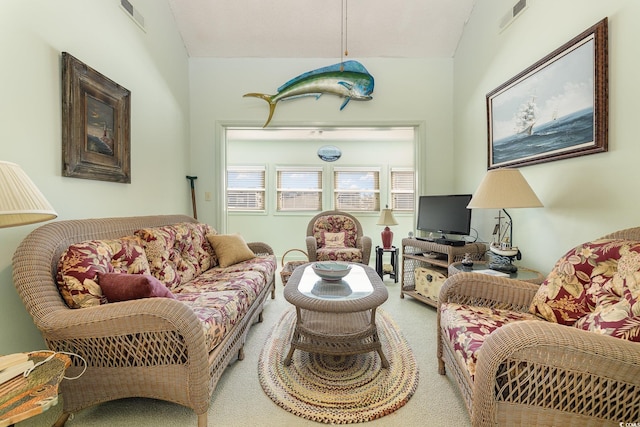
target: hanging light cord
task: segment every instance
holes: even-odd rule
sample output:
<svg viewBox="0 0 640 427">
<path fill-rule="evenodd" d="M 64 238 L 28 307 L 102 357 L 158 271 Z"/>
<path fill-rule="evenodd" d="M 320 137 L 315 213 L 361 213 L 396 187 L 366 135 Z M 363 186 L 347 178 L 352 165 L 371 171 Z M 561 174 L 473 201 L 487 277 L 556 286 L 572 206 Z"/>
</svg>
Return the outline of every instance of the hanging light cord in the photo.
<svg viewBox="0 0 640 427">
<path fill-rule="evenodd" d="M 344 68 L 343 61 L 344 63 L 344 56 L 348 56 L 348 0 L 342 0 L 341 21 L 341 66 L 340 68 L 342 72 Z"/>
</svg>

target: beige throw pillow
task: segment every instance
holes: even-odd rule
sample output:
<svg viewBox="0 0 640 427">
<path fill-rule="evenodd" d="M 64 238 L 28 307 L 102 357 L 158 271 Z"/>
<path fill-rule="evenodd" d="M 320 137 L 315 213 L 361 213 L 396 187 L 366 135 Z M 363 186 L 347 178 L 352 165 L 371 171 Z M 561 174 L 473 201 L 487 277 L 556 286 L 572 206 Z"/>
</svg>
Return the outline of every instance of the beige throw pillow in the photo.
<svg viewBox="0 0 640 427">
<path fill-rule="evenodd" d="M 255 256 L 244 240 L 241 235 L 237 234 L 218 235 L 208 234 L 207 237 L 218 259 L 219 266 L 224 268 L 234 264 L 254 258 Z"/>
<path fill-rule="evenodd" d="M 332 233 L 328 232 L 323 232 L 324 243 L 326 248 L 345 248 L 345 232 Z"/>
</svg>

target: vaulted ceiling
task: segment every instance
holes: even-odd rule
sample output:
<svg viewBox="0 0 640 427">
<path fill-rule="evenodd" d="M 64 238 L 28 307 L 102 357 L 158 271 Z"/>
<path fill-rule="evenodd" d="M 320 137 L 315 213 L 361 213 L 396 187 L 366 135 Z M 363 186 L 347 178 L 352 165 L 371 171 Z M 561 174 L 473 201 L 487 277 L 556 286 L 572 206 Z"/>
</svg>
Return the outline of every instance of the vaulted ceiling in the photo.
<svg viewBox="0 0 640 427">
<path fill-rule="evenodd" d="M 464 27 L 477 0 L 326 0 L 168 0 L 190 57 L 238 58 L 243 57 L 272 58 L 336 58 L 338 63 L 346 47 L 350 59 L 373 57 L 408 58 L 448 58 L 453 57 Z"/>
</svg>

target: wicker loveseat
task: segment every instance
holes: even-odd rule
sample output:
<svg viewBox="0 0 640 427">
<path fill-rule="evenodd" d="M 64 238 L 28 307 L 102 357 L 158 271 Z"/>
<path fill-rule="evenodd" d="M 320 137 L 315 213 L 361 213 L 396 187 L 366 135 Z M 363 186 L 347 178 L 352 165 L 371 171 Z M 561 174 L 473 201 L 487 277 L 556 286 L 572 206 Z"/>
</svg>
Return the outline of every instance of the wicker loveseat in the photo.
<svg viewBox="0 0 640 427">
<path fill-rule="evenodd" d="M 600 239 L 577 246 L 560 259 L 541 286 L 477 273 L 459 273 L 447 279 L 440 293 L 438 313 L 438 357 L 440 374 L 445 374 L 445 367 L 457 383 L 468 409 L 473 426 L 491 426 L 534 425 L 549 426 L 618 425 L 640 421 L 640 286 L 640 227 L 613 233 Z"/>
<path fill-rule="evenodd" d="M 264 243 L 248 243 L 251 254 L 246 255 L 247 245 L 240 236 L 218 235 L 215 241 L 209 236 L 217 234 L 212 228 L 184 215 L 148 216 L 60 221 L 46 224 L 30 233 L 17 248 L 13 261 L 14 284 L 27 309 L 51 350 L 77 353 L 87 361 L 87 370 L 77 380 L 63 380 L 61 387 L 66 414 L 106 401 L 128 397 L 147 397 L 170 401 L 192 408 L 198 416 L 198 426 L 206 426 L 210 398 L 223 371 L 232 360 L 243 358 L 242 350 L 249 327 L 261 319 L 263 304 L 269 294 L 274 297 L 274 276 L 276 264 L 272 249 Z M 229 238 L 240 239 L 247 259 L 240 261 L 227 258 L 233 252 L 217 244 Z M 81 373 L 83 365 L 79 358 L 73 358 L 73 363 L 66 375 L 72 377 Z M 123 296 L 114 290 L 128 292 L 152 289 L 152 295 Z M 150 287 L 141 288 L 127 282 L 143 278 Z M 121 287 L 106 287 L 113 280 Z M 165 296 L 150 299 L 144 296 Z"/>
</svg>

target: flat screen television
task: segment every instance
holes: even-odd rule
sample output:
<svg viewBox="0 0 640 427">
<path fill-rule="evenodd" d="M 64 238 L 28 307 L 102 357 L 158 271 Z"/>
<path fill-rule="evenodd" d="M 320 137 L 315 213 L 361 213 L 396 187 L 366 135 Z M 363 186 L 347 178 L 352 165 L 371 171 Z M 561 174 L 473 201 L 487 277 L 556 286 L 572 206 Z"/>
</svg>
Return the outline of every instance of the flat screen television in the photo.
<svg viewBox="0 0 640 427">
<path fill-rule="evenodd" d="M 420 196 L 418 206 L 417 229 L 421 231 L 441 233 L 445 239 L 447 234 L 460 235 L 469 235 L 471 230 L 471 209 L 466 209 L 473 195 L 469 194 L 461 194 L 459 195 L 440 195 Z"/>
</svg>

